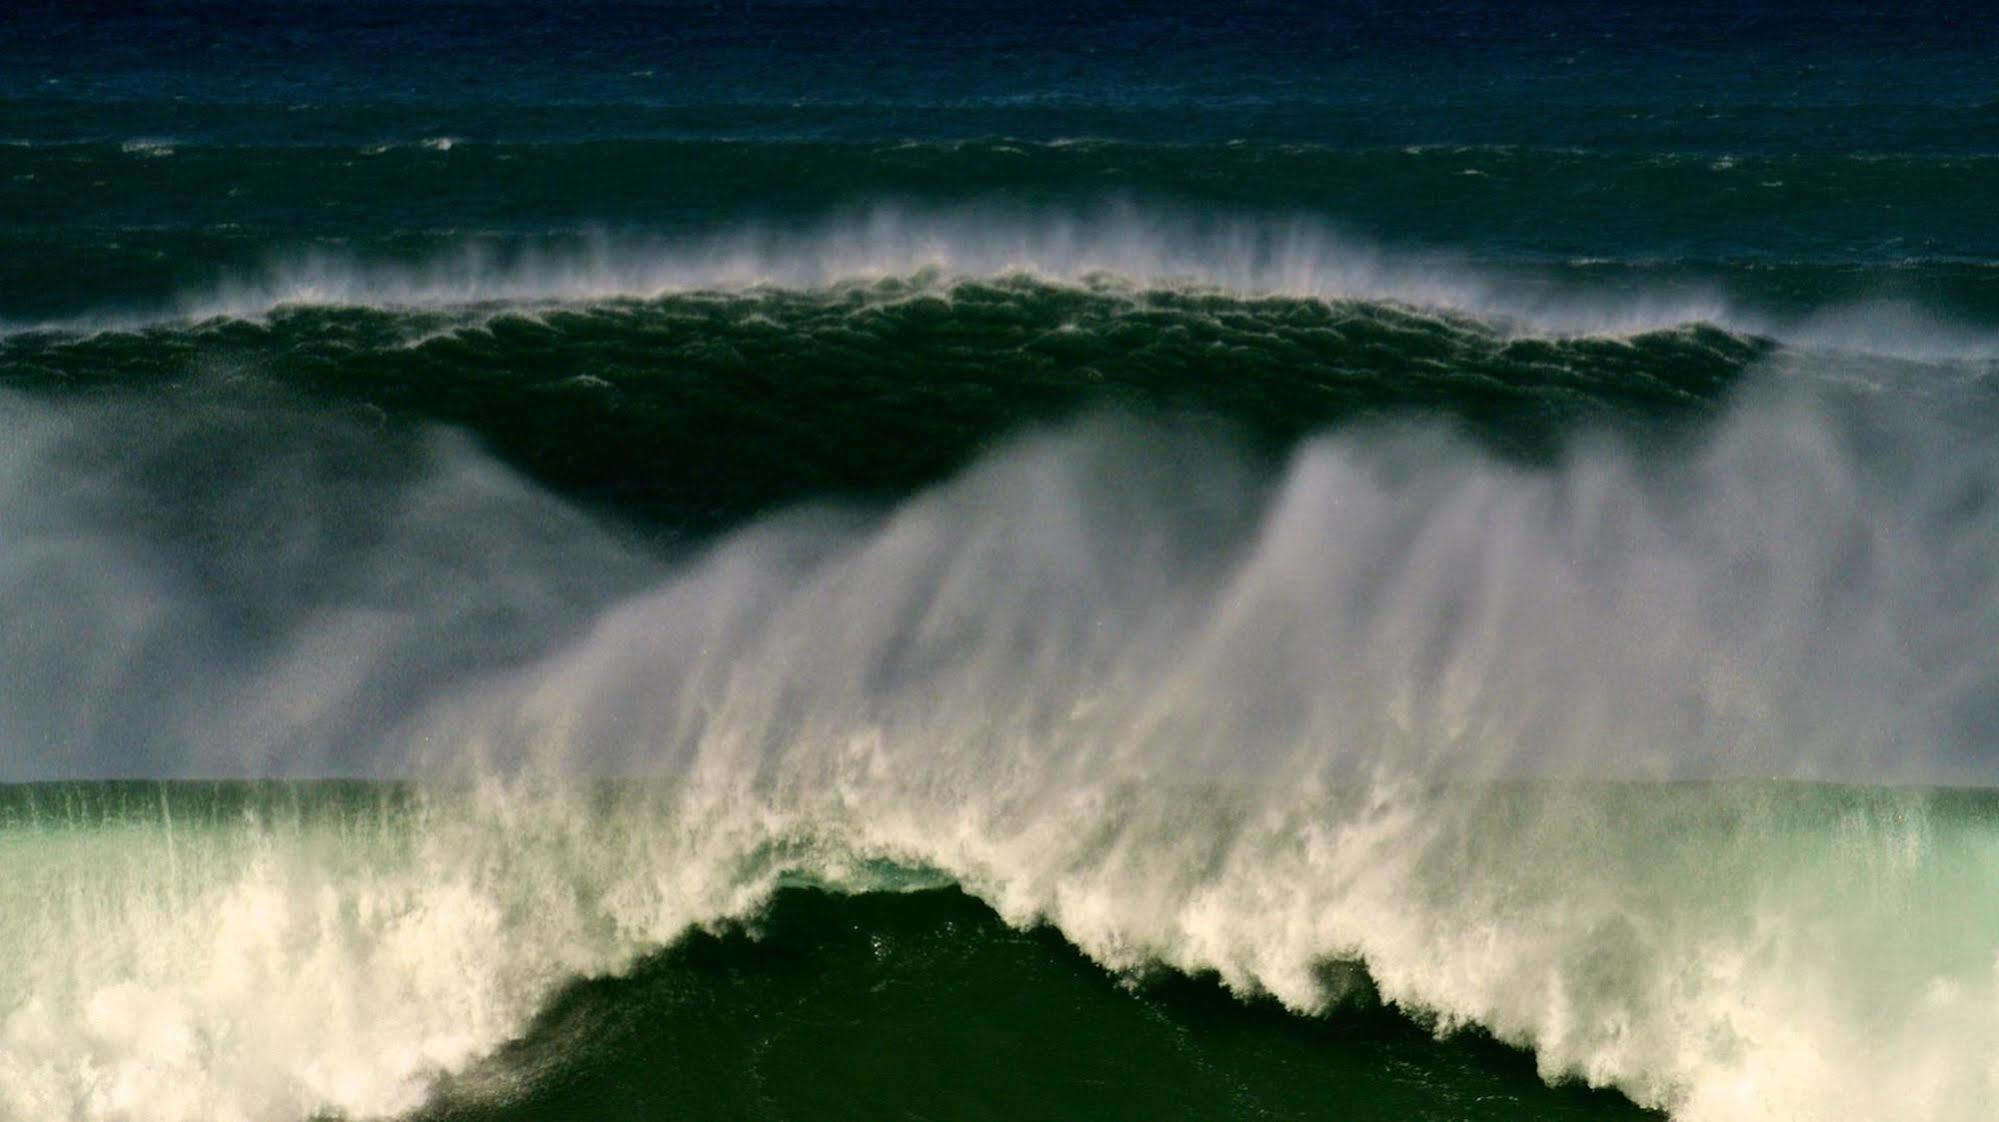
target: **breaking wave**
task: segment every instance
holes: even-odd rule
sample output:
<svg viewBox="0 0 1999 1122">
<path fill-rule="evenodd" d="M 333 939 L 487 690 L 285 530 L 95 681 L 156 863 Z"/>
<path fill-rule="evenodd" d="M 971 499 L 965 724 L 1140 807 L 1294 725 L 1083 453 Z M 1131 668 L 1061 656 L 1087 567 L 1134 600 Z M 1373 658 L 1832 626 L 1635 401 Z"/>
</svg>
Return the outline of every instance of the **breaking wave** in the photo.
<svg viewBox="0 0 1999 1122">
<path fill-rule="evenodd" d="M 880 509 L 800 507 L 667 554 L 597 525 L 455 438 L 264 400 L 232 430 L 227 396 L 11 398 L 0 646 L 17 683 L 0 718 L 9 774 L 352 775 L 408 782 L 327 788 L 25 787 L 6 791 L 0 969 L 0 1114 L 164 1119 L 403 1113 L 438 1093 L 507 1098 L 540 1086 L 504 1049 L 572 979 L 624 971 L 693 928 L 757 914 L 779 885 L 801 880 L 844 893 L 957 883 L 1016 926 L 1043 922 L 1110 971 L 1214 971 L 1229 988 L 1311 1012 L 1359 983 L 1327 963 L 1360 962 L 1380 998 L 1447 1031 L 1472 1025 L 1533 1051 L 1543 1075 L 1610 1086 L 1683 1119 L 1985 1117 L 1999 1100 L 1992 882 L 1999 844 L 1990 798 L 1941 786 L 1990 778 L 1999 619 L 1999 461 L 1972 415 L 1878 394 L 1857 403 L 1778 379 L 1737 389 L 1712 423 L 1663 455 L 1613 437 L 1580 438 L 1538 464 L 1500 457 L 1434 423 L 1386 418 L 1305 441 L 1277 466 L 1213 430 L 1109 419 L 1013 439 L 950 481 Z"/>
</svg>

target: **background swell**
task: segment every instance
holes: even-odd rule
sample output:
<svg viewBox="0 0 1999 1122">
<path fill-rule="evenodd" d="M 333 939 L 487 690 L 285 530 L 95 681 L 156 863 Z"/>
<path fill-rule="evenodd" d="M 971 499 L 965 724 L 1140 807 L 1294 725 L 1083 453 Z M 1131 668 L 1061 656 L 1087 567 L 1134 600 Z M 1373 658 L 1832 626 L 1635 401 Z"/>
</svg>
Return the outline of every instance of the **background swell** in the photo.
<svg viewBox="0 0 1999 1122">
<path fill-rule="evenodd" d="M 1100 407 L 1208 416 L 1276 450 L 1331 423 L 1431 417 L 1462 427 L 1508 455 L 1545 459 L 1581 424 L 1669 434 L 1710 413 L 1746 367 L 1771 350 L 1770 342 L 1696 324 L 1615 338 L 1515 336 L 1471 317 L 1378 302 L 1243 297 L 1212 291 L 1053 284 L 1026 279 L 946 282 L 921 277 L 803 291 L 711 292 L 574 305 L 433 311 L 299 306 L 253 320 L 222 318 L 92 334 L 27 333 L 0 340 L 0 378 L 15 387 L 64 394 L 126 390 L 213 397 L 260 384 L 389 419 L 462 425 L 536 478 L 589 501 L 674 526 L 708 527 L 811 495 L 890 496 L 938 479 L 992 441 L 1021 426 Z"/>
</svg>

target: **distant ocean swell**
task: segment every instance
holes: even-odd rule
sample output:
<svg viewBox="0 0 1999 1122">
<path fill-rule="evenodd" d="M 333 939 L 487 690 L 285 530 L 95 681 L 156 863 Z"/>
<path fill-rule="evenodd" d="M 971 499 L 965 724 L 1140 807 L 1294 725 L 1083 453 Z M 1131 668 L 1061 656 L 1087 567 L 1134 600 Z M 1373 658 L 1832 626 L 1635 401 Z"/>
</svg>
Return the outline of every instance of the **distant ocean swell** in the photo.
<svg viewBox="0 0 1999 1122">
<path fill-rule="evenodd" d="M 1073 205 L 1107 197 L 1171 202 L 1186 208 L 1330 213 L 1385 237 L 1420 228 L 1427 244 L 1705 256 L 1718 246 L 1751 247 L 1780 232 L 1792 253 L 1816 259 L 1985 258 L 1995 249 L 1991 232 L 1958 221 L 1999 182 L 1999 154 L 1947 144 L 1902 149 L 1818 151 L 1745 140 L 1742 148 L 1492 144 L 1291 143 L 1265 139 L 1139 142 L 1078 132 L 1061 139 L 991 135 L 939 140 L 822 140 L 720 136 L 536 140 L 474 134 L 400 135 L 365 119 L 351 143 L 284 143 L 273 136 L 217 143 L 170 119 L 150 133 L 121 118 L 97 140 L 0 139 L 0 196 L 18 205 L 29 229 L 63 230 L 64 204 L 88 199 L 94 222 L 131 228 L 275 230 L 289 236 L 354 235 L 387 228 L 532 231 L 593 226 L 689 229 L 752 213 L 790 219 L 871 200 L 937 205 L 984 199 L 1025 207 Z M 1559 225 L 1537 222 L 1552 197 L 1568 207 Z M 277 136 L 297 135 L 295 124 L 278 124 Z"/>
</svg>

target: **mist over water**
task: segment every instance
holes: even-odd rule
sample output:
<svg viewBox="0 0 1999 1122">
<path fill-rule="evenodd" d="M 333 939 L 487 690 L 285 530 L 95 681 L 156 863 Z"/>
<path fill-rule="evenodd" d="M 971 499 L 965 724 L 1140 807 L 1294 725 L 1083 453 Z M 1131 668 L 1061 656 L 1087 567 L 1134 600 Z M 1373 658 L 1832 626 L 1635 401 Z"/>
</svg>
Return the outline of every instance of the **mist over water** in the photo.
<svg viewBox="0 0 1999 1122">
<path fill-rule="evenodd" d="M 390 775 L 458 762 L 459 741 L 478 741 L 480 770 L 538 768 L 555 775 L 679 774 L 720 735 L 796 764 L 825 745 L 951 743 L 970 759 L 1032 750 L 1099 768 L 1187 768 L 1186 779 L 1373 766 L 1433 775 L 1664 779 L 1740 776 L 1911 782 L 1969 782 L 1989 773 L 1993 668 L 1982 641 L 1994 621 L 1995 455 L 1977 435 L 1978 388 L 1944 395 L 1962 415 L 1939 417 L 1897 397 L 1806 390 L 1795 370 L 1747 386 L 1719 424 L 1687 445 L 1644 451 L 1586 434 L 1548 466 L 1500 460 L 1434 425 L 1368 423 L 1309 440 L 1280 464 L 1235 446 L 1223 428 L 1105 416 L 1015 437 L 958 478 L 885 509 L 810 505 L 665 555 L 537 490 L 455 435 L 286 404 L 277 390 L 207 387 L 82 404 L 8 398 L 8 663 L 46 685 L 8 693 L 9 743 L 47 746 L 12 775 Z M 431 705 L 454 707 L 436 731 L 399 723 Z M 186 720 L 160 720 L 160 699 L 186 698 Z"/>
<path fill-rule="evenodd" d="M 0 639 L 11 687 L 0 694 L 1 779 L 357 775 L 401 773 L 409 756 L 382 736 L 400 714 L 458 681 L 546 648 L 651 569 L 604 530 L 484 457 L 460 434 L 397 432 L 363 409 L 344 414 L 313 410 L 273 389 L 213 383 L 187 393 L 139 394 L 89 401 L 0 396 L 0 417 L 11 437 L 0 470 Z"/>
<path fill-rule="evenodd" d="M 1644 780 L 1729 775 L 1924 781 L 1975 776 L 1989 765 L 1981 705 L 1992 683 L 1980 636 L 1992 619 L 1990 458 L 1942 429 L 1842 425 L 1829 410 L 1777 396 L 1747 404 L 1685 461 L 1647 464 L 1613 447 L 1584 447 L 1547 472 L 1498 463 L 1441 433 L 1394 426 L 1310 442 L 1273 478 L 1216 443 L 1111 424 L 1032 438 L 993 456 L 959 480 L 850 529 L 835 515 L 794 514 L 742 532 L 608 614 L 572 656 L 529 673 L 532 687 L 485 744 L 507 765 L 678 774 L 718 736 L 747 750 L 731 767 L 753 775 L 760 754 L 783 754 L 783 772 L 811 785 L 827 778 L 796 766 L 820 748 L 836 757 L 878 740 L 884 776 L 921 772 L 932 755 L 988 760 L 1034 751 L 1036 770 L 1083 760 L 1088 771 L 1134 766 L 1149 776 L 1277 775 L 1353 766 L 1481 778 L 1519 773 Z"/>
</svg>

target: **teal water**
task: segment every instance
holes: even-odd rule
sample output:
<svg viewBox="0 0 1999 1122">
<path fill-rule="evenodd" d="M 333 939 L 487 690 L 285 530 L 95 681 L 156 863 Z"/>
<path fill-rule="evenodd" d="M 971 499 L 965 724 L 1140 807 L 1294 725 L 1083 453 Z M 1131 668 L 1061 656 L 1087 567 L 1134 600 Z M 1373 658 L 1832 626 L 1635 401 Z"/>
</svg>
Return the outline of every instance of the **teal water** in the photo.
<svg viewBox="0 0 1999 1122">
<path fill-rule="evenodd" d="M 1035 1116 L 1084 1110 L 1110 1117 L 1658 1118 L 1584 1083 L 1672 1041 L 1695 1067 L 1640 1087 L 1659 1107 L 1731 1110 L 1736 1080 L 1763 1083 L 1762 1095 L 1809 1095 L 1822 1048 L 1850 1039 L 1975 1091 L 1976 1039 L 1937 1038 L 1923 1020 L 1944 1008 L 1975 1032 L 1994 913 L 1959 904 L 1999 863 L 1991 792 L 1759 783 L 1638 785 L 1501 784 L 1316 801 L 1245 789 L 1130 790 L 1101 803 L 1090 818 L 1111 846 L 985 836 L 1021 875 L 1050 860 L 1090 896 L 1023 901 L 999 867 L 952 845 L 925 850 L 773 790 L 763 810 L 711 801 L 683 784 L 615 784 L 566 793 L 371 783 L 20 784 L 0 790 L 0 849 L 7 861 L 5 1107 L 26 1116 L 80 1092 L 114 1112 L 205 1107 L 248 1117 L 299 1110 L 421 1118 Z M 1199 912 L 1151 913 L 1159 873 L 1239 898 L 1227 914 L 1241 942 L 1217 958 Z M 1428 1002 L 1465 984 L 1459 955 L 1504 953 L 1487 968 L 1511 974 L 1480 1019 Z M 1873 964 L 1848 1003 L 1792 988 L 1800 978 L 1834 979 L 1856 953 Z M 1752 1035 L 1758 1017 L 1825 1016 L 1804 1049 Z M 1399 867 L 1394 887 L 1294 880 L 1303 869 Z M 1852 1084 L 1841 1095 L 1893 1109 L 1906 1089 Z M 78 945 L 65 961 L 23 952 L 52 939 Z M 1300 920 L 1322 927 L 1324 943 L 1298 942 Z M 1542 954 L 1562 964 L 1536 982 Z"/>
</svg>

